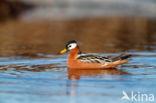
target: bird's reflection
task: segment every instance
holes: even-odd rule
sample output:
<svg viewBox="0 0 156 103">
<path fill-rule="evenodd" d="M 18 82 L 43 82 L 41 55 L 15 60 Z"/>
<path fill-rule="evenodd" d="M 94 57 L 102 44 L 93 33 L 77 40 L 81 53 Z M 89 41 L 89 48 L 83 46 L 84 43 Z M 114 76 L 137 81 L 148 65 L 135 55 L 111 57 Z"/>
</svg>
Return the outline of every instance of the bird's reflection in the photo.
<svg viewBox="0 0 156 103">
<path fill-rule="evenodd" d="M 72 69 L 68 68 L 67 73 L 68 71 L 68 79 L 71 80 L 79 80 L 81 76 L 95 76 L 100 74 L 105 75 L 123 75 L 128 73 L 121 70 L 116 69 L 116 68 L 102 69 Z"/>
<path fill-rule="evenodd" d="M 81 78 L 81 76 L 91 76 L 104 75 L 102 76 L 107 75 L 121 75 L 128 74 L 128 73 L 121 70 L 115 69 L 117 68 L 103 69 L 72 69 L 68 68 L 67 72 L 68 74 L 68 78 L 69 80 L 67 82 L 67 87 L 66 91 L 67 95 L 71 96 L 70 97 L 69 102 L 72 103 L 76 103 L 76 99 L 77 101 L 76 97 L 79 93 L 79 89 L 81 86 L 79 84 L 80 81 L 79 81 Z"/>
<path fill-rule="evenodd" d="M 117 68 L 102 69 L 72 69 L 68 68 L 67 72 L 68 74 L 68 78 L 69 80 L 67 82 L 67 87 L 66 92 L 68 96 L 69 94 L 70 99 L 69 100 L 70 103 L 76 103 L 77 99 L 76 99 L 79 93 L 81 86 L 79 83 L 81 81 L 79 81 L 81 78 L 81 76 L 91 76 L 104 75 L 102 76 L 107 75 L 121 75 L 128 74 L 128 73 L 121 70 L 115 69 Z"/>
</svg>

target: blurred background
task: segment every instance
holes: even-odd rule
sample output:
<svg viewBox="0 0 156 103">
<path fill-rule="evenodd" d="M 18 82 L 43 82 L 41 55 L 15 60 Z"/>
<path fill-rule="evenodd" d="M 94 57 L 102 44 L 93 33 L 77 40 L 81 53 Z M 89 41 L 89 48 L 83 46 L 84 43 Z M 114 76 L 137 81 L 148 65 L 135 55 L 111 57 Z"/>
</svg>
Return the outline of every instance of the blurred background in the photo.
<svg viewBox="0 0 156 103">
<path fill-rule="evenodd" d="M 129 94 L 133 91 L 139 95 L 144 93 L 156 95 L 155 86 L 156 88 L 156 0 L 0 0 L 0 103 L 25 103 L 62 103 L 62 101 L 65 103 L 104 103 L 105 100 L 108 103 L 131 103 L 134 101 L 122 101 L 121 98 L 123 96 L 122 91 L 124 91 Z M 64 48 L 66 42 L 73 39 L 79 42 L 81 51 L 88 52 L 99 53 L 104 56 L 111 55 L 115 56 L 126 51 L 128 53 L 133 55 L 132 61 L 121 66 L 116 69 L 75 70 L 67 69 L 66 59 L 67 61 L 67 55 L 54 55 Z"/>
<path fill-rule="evenodd" d="M 0 0 L 0 56 L 14 56 L 19 55 L 24 56 L 26 55 L 35 56 L 39 53 L 50 54 L 56 54 L 59 50 L 63 49 L 66 42 L 74 39 L 78 41 L 81 46 L 81 50 L 88 52 L 96 52 L 100 53 L 105 52 L 137 51 L 155 51 L 156 41 L 156 0 Z"/>
</svg>

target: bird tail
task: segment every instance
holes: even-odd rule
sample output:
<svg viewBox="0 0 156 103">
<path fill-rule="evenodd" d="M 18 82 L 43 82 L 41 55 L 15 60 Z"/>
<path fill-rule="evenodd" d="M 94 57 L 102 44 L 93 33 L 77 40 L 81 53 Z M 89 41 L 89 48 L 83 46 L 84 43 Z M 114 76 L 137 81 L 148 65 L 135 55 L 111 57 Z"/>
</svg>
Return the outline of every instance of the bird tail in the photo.
<svg viewBox="0 0 156 103">
<path fill-rule="evenodd" d="M 117 61 L 126 60 L 132 56 L 131 54 L 126 54 L 128 55 L 122 54 L 118 56 L 113 58 L 112 59 L 113 62 Z"/>
<path fill-rule="evenodd" d="M 112 62 L 109 64 L 105 65 L 105 68 L 113 68 L 118 66 L 119 65 L 127 63 L 128 62 L 132 60 L 127 58 L 129 58 L 133 55 L 127 54 L 129 55 L 122 54 L 116 57 L 112 58 Z"/>
<path fill-rule="evenodd" d="M 132 55 L 128 54 L 129 55 L 122 56 L 121 59 L 122 60 L 130 58 Z"/>
<path fill-rule="evenodd" d="M 132 59 L 123 59 L 125 60 L 121 60 L 115 61 L 109 64 L 105 65 L 105 68 L 114 68 L 118 66 L 126 63 L 130 61 Z"/>
</svg>

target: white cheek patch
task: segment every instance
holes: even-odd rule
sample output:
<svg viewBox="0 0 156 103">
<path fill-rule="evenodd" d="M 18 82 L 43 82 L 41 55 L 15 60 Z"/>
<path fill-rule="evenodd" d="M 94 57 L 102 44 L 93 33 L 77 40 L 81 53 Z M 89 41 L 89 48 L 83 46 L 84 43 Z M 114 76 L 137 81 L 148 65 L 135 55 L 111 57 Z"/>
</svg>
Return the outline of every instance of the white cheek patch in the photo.
<svg viewBox="0 0 156 103">
<path fill-rule="evenodd" d="M 69 48 L 70 50 L 76 47 L 78 45 L 76 43 L 72 43 L 71 45 L 70 43 L 71 47 Z"/>
</svg>

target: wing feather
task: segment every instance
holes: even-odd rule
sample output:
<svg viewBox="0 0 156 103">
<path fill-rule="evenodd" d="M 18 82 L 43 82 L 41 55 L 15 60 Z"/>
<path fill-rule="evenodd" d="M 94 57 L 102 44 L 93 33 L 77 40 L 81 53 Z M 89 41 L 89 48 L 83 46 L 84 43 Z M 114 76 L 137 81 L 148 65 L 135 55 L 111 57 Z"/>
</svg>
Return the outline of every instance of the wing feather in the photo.
<svg viewBox="0 0 156 103">
<path fill-rule="evenodd" d="M 77 59 L 81 61 L 81 62 L 88 63 L 96 63 L 103 64 L 104 66 L 104 64 L 112 62 L 112 60 L 110 58 L 106 57 L 93 54 L 82 53 L 78 55 Z"/>
</svg>

